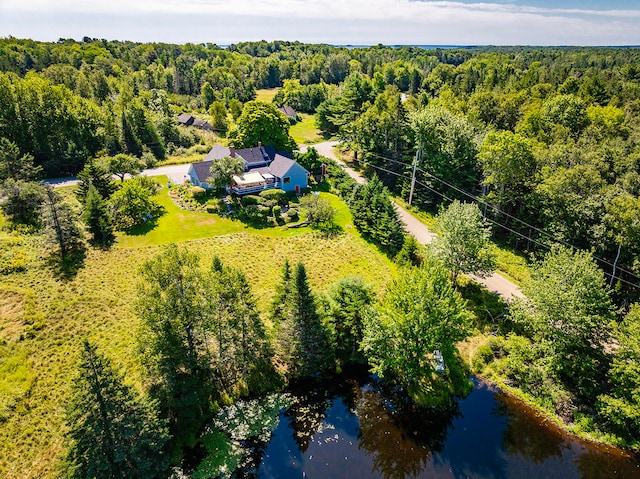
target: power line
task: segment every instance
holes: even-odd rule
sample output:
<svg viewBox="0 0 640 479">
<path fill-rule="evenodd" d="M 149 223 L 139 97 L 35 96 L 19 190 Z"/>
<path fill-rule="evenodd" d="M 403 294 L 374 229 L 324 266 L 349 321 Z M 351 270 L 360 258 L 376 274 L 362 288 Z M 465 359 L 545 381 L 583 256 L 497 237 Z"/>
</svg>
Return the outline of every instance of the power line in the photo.
<svg viewBox="0 0 640 479">
<path fill-rule="evenodd" d="M 540 246 L 549 250 L 550 246 L 515 230 L 494 220 L 484 217 L 487 221 Z M 473 199 L 477 202 L 487 206 L 498 212 L 502 212 L 499 209 L 481 200 L 475 196 L 433 175 L 418 168 L 419 171 L 440 181 L 455 190 L 460 192 Z M 373 164 L 365 164 L 365 166 L 374 168 L 392 175 L 406 179 L 410 179 L 410 177 Z M 605 276 L 612 277 L 630 286 L 640 289 L 640 285 L 631 282 L 606 271 L 602 270 Z M 581 250 L 575 246 L 556 239 L 552 237 L 547 233 L 533 226 L 529 227 L 547 236 L 552 240 L 578 251 Z M 437 194 L 448 201 L 453 202 L 454 200 L 442 193 L 422 182 L 416 179 L 416 183 Z M 602 263 L 613 267 L 613 264 L 592 254 L 592 257 Z M 640 279 L 637 275 L 622 268 L 616 266 L 617 271 L 623 272 Z M 527 223 L 502 211 L 505 215 L 527 225 Z M 379 157 L 393 162 L 400 163 L 399 161 L 375 155 Z M 359 163 L 365 163 L 360 160 L 353 160 Z"/>
<path fill-rule="evenodd" d="M 418 167 L 417 170 L 439 181 L 454 190 L 470 198 L 474 201 L 480 204 L 490 208 L 497 213 L 508 217 L 545 236 L 555 242 L 578 251 L 581 249 L 576 246 L 554 237 L 549 233 L 537 227 L 530 224 L 523 220 L 503 211 L 499 208 L 486 202 L 475 195 L 466 191 L 435 175 Z M 620 266 L 614 264 L 598 256 L 592 254 L 593 258 L 603 264 L 611 267 L 615 269 L 614 273 L 604 273 L 613 276 L 616 270 L 640 280 L 640 276 Z M 369 153 L 373 156 L 378 158 L 405 166 L 410 166 L 403 162 L 373 153 Z M 541 244 L 529 237 L 525 236 L 520 233 L 516 233 L 519 235 L 537 243 Z M 371 164 L 365 164 L 365 166 L 376 167 Z M 402 176 L 406 179 L 410 179 L 406 176 Z M 357 161 L 362 163 L 361 159 Z M 502 225 L 507 230 L 506 226 Z"/>
</svg>

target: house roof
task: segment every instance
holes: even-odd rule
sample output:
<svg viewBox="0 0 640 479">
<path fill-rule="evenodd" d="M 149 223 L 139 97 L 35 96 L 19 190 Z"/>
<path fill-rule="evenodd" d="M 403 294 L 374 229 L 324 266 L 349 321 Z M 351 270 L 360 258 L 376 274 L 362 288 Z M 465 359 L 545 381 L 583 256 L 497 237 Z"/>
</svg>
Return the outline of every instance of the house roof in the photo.
<svg viewBox="0 0 640 479">
<path fill-rule="evenodd" d="M 210 169 L 213 164 L 212 160 L 204 161 L 192 164 L 193 169 L 197 177 L 200 182 L 204 182 L 210 175 Z"/>
<path fill-rule="evenodd" d="M 308 171 L 298 163 L 295 161 L 285 157 L 277 153 L 274 160 L 269 166 L 271 173 L 277 177 L 281 178 L 289 172 L 292 167 L 302 168 L 301 169 L 308 173 Z"/>
<path fill-rule="evenodd" d="M 209 121 L 198 119 L 194 119 L 193 123 L 192 124 L 193 126 L 204 129 L 210 129 L 211 127 L 211 125 L 207 122 Z"/>
<path fill-rule="evenodd" d="M 178 116 L 178 122 L 182 124 L 189 125 L 193 124 L 195 118 L 191 115 L 184 113 Z"/>
<path fill-rule="evenodd" d="M 211 161 L 222 158 L 226 156 L 230 156 L 230 149 L 221 145 L 215 144 L 209 152 L 204 159 L 204 161 Z"/>
<path fill-rule="evenodd" d="M 261 146 L 259 147 L 246 148 L 236 150 L 236 155 L 243 159 L 245 162 L 247 169 L 252 169 L 252 165 L 260 166 L 271 161 L 275 158 L 276 154 L 275 148 L 271 146 Z M 230 156 L 231 152 L 229 148 L 217 144 L 209 151 L 204 160 L 215 160 L 220 159 L 226 156 Z"/>
<path fill-rule="evenodd" d="M 297 116 L 295 109 L 287 105 L 284 105 L 281 107 L 277 109 L 282 112 L 288 117 L 293 117 Z"/>
<path fill-rule="evenodd" d="M 248 168 L 251 168 L 251 165 L 257 164 L 261 164 L 266 163 L 271 161 L 275 158 L 276 154 L 275 148 L 271 146 L 258 146 L 260 147 L 255 147 L 236 150 L 236 154 L 243 158 Z"/>
</svg>

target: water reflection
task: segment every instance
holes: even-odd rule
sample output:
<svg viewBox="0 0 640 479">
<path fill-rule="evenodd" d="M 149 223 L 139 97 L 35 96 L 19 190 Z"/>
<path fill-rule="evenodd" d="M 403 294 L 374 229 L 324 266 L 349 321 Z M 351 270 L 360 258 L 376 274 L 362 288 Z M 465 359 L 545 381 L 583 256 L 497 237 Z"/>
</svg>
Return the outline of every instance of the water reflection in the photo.
<svg viewBox="0 0 640 479">
<path fill-rule="evenodd" d="M 383 384 L 375 382 L 372 386 L 362 388 L 362 395 L 357 411 L 361 431 L 359 436 L 360 448 L 367 452 L 373 462 L 373 470 L 382 477 L 390 479 L 398 479 L 418 476 L 431 459 L 433 453 L 442 451 L 453 420 L 458 414 L 457 404 L 449 410 L 436 414 L 427 414 L 414 405 L 398 390 L 388 390 L 383 393 L 380 388 Z"/>
<path fill-rule="evenodd" d="M 620 455 L 616 449 L 609 450 L 582 443 L 545 423 L 544 419 L 516 400 L 474 378 L 474 390 L 468 397 L 455 402 L 450 410 L 437 412 L 416 407 L 397 390 L 367 376 L 361 376 L 312 390 L 301 388 L 294 405 L 281 415 L 282 420 L 266 447 L 259 450 L 261 462 L 258 467 L 239 471 L 237 477 L 284 478 L 352 478 L 357 477 L 393 479 L 400 478 L 448 478 L 516 479 L 549 478 L 601 479 L 608 478 L 640 479 L 638 460 Z"/>
<path fill-rule="evenodd" d="M 528 461 L 540 464 L 551 458 L 561 459 L 563 455 L 563 449 L 567 449 L 567 443 L 564 435 L 556 426 L 534 410 L 529 408 L 514 397 L 498 392 L 495 397 L 497 401 L 495 409 L 495 415 L 506 420 L 506 426 L 503 434 L 502 447 L 509 455 L 519 455 Z"/>
</svg>

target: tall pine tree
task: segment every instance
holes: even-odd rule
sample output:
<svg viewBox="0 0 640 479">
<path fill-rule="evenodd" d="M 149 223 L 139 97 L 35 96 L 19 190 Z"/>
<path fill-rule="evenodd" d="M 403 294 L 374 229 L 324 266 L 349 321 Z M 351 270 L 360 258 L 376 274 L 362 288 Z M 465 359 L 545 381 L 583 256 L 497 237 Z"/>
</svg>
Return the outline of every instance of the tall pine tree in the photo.
<svg viewBox="0 0 640 479">
<path fill-rule="evenodd" d="M 108 359 L 98 353 L 95 346 L 84 340 L 77 377 L 73 382 L 73 396 L 68 406 L 67 413 L 68 436 L 70 443 L 67 459 L 70 478 L 87 478 L 124 479 L 134 477 L 142 479 L 160 477 L 167 471 L 168 458 L 164 453 L 164 448 L 169 436 L 164 422 L 158 418 L 153 404 L 138 398 L 132 389 L 124 383 L 124 378 L 116 372 Z"/>
<path fill-rule="evenodd" d="M 85 201 L 85 207 L 83 213 L 83 218 L 92 237 L 92 242 L 97 245 L 108 246 L 112 244 L 115 238 L 113 231 L 113 226 L 111 217 L 107 203 L 95 187 L 91 185 L 87 193 Z"/>
</svg>

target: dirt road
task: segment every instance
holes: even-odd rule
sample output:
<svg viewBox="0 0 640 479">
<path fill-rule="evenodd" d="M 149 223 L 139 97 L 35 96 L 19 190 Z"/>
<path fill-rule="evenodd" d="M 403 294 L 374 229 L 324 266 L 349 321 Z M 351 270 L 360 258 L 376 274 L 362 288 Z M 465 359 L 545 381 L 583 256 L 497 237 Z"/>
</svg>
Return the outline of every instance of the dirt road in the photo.
<svg viewBox="0 0 640 479">
<path fill-rule="evenodd" d="M 470 276 L 473 280 L 484 286 L 489 290 L 499 295 L 507 301 L 515 297 L 524 297 L 519 287 L 510 281 L 496 273 L 493 273 L 490 277 L 482 278 L 472 275 Z M 396 204 L 395 207 L 398 212 L 401 219 L 405 225 L 405 229 L 411 234 L 422 244 L 429 244 L 437 235 L 431 231 L 408 211 Z M 354 179 L 360 184 L 364 184 L 367 180 L 343 162 L 335 155 L 334 148 L 338 142 L 333 141 L 312 145 L 321 155 L 333 159 Z M 302 152 L 306 151 L 306 145 L 302 145 L 300 151 Z"/>
</svg>

